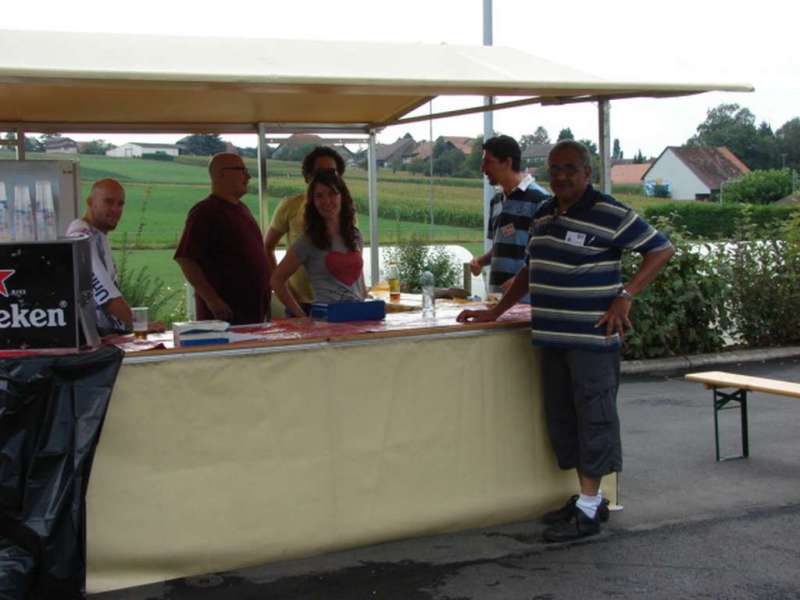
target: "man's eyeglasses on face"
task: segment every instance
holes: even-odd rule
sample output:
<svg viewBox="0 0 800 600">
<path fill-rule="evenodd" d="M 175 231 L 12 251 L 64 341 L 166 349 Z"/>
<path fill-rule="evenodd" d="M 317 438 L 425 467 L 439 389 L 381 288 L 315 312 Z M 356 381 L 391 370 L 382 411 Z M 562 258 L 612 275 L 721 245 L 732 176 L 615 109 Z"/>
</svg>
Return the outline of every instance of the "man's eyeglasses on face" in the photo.
<svg viewBox="0 0 800 600">
<path fill-rule="evenodd" d="M 548 172 L 551 177 L 556 176 L 565 175 L 571 177 L 575 175 L 581 171 L 581 167 L 569 164 L 564 166 L 558 165 L 550 165 L 548 168 Z"/>
</svg>

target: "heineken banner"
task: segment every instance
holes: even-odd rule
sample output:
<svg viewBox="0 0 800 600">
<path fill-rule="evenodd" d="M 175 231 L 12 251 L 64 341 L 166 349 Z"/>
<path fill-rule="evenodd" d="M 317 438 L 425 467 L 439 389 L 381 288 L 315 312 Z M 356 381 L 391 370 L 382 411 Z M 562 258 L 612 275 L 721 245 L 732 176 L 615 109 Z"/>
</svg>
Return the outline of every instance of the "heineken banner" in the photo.
<svg viewBox="0 0 800 600">
<path fill-rule="evenodd" d="M 12 242 L 0 244 L 0 350 L 24 349 L 69 348 L 76 349 L 84 345 L 97 345 L 91 284 L 91 257 L 88 237 L 42 242 Z"/>
</svg>

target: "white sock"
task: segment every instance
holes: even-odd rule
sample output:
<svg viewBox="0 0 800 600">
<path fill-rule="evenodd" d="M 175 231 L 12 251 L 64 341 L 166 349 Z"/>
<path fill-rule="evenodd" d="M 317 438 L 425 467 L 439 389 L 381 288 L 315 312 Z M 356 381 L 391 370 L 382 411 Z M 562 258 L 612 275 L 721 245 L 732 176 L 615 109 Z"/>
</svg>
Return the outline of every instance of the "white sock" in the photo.
<svg viewBox="0 0 800 600">
<path fill-rule="evenodd" d="M 586 514 L 589 518 L 594 519 L 598 509 L 602 501 L 602 495 L 598 493 L 596 496 L 591 496 L 580 494 L 576 504 L 576 506 Z"/>
</svg>

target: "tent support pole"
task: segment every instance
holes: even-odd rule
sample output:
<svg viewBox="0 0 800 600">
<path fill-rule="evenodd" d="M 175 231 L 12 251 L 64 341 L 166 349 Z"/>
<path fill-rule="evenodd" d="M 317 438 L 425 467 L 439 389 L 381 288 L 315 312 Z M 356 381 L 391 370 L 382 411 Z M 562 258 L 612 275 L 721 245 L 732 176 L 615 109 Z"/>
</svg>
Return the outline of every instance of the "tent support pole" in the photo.
<svg viewBox="0 0 800 600">
<path fill-rule="evenodd" d="M 600 162 L 599 167 L 599 177 L 600 189 L 602 193 L 610 195 L 612 191 L 610 151 L 610 100 L 601 98 L 598 102 L 598 149 Z"/>
<path fill-rule="evenodd" d="M 489 221 L 491 217 L 489 210 L 490 201 L 494 194 L 494 190 L 486 178 L 482 176 L 483 190 L 483 244 L 484 252 L 488 252 L 491 249 L 493 242 L 487 238 L 485 233 L 488 229 Z M 493 9 L 492 0 L 483 0 L 483 46 L 493 46 Z M 494 136 L 493 114 L 493 110 L 486 110 L 483 114 L 483 141 L 484 143 Z M 483 99 L 483 107 L 491 107 L 495 102 L 493 96 L 488 96 Z"/>
<path fill-rule="evenodd" d="M 376 132 L 373 130 L 369 130 L 368 153 L 368 197 L 369 215 L 371 280 L 369 284 L 373 286 L 380 280 L 379 257 L 378 205 L 377 185 Z"/>
<path fill-rule="evenodd" d="M 25 132 L 21 129 L 16 129 L 16 160 L 25 160 L 26 156 L 25 147 Z"/>
<path fill-rule="evenodd" d="M 262 232 L 265 236 L 269 221 L 269 209 L 267 195 L 267 155 L 266 132 L 266 123 L 258 123 L 258 138 L 257 150 L 258 162 L 258 182 L 259 204 L 259 221 Z"/>
</svg>

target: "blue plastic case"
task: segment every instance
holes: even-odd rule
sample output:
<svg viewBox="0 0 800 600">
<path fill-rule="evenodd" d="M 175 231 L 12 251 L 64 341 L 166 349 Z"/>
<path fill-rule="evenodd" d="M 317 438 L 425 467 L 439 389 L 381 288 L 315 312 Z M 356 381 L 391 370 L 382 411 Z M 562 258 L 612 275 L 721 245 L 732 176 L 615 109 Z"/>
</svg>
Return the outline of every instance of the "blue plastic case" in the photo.
<svg viewBox="0 0 800 600">
<path fill-rule="evenodd" d="M 361 321 L 372 320 L 383 320 L 385 317 L 385 302 L 381 300 L 370 300 L 362 302 L 320 303 L 313 303 L 311 306 L 311 318 L 333 322 Z"/>
</svg>

